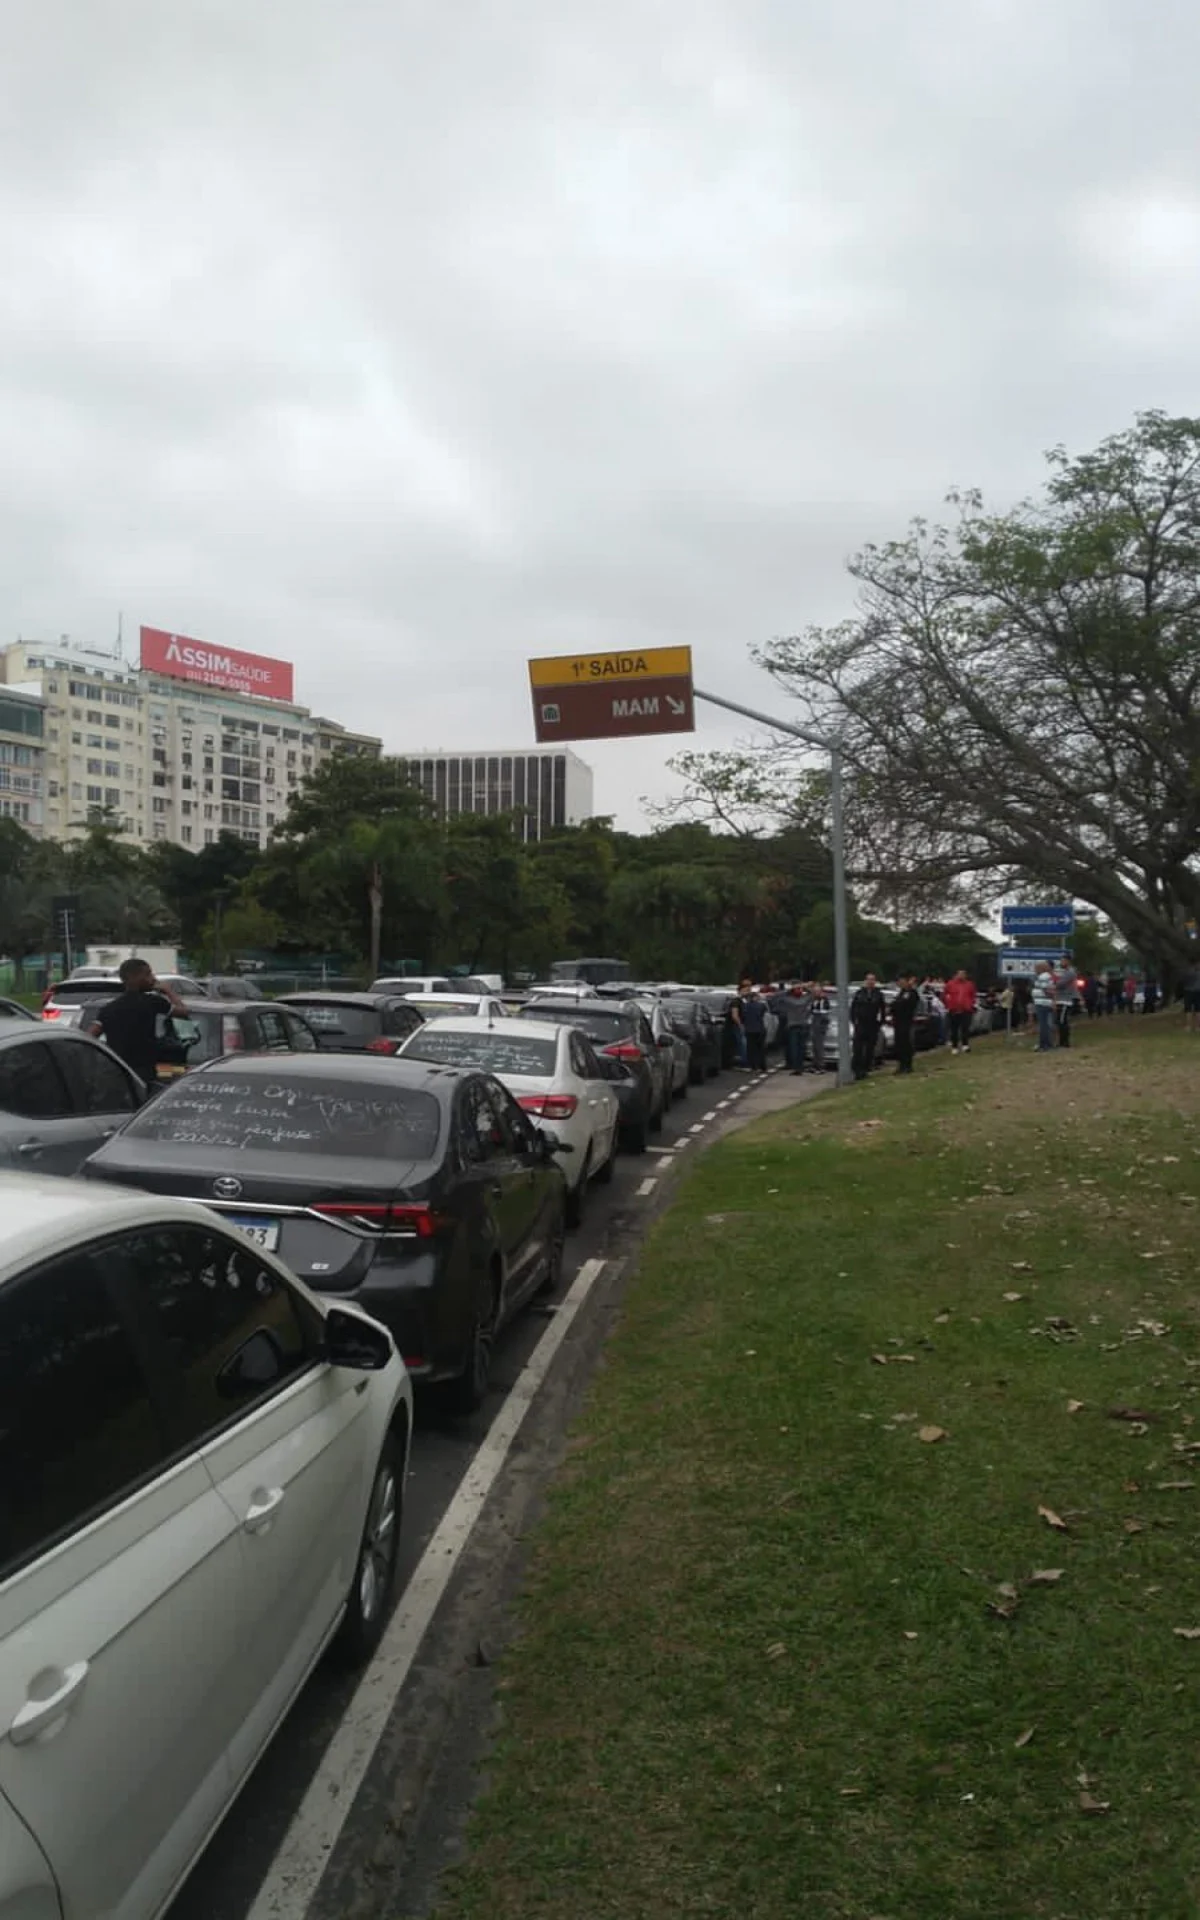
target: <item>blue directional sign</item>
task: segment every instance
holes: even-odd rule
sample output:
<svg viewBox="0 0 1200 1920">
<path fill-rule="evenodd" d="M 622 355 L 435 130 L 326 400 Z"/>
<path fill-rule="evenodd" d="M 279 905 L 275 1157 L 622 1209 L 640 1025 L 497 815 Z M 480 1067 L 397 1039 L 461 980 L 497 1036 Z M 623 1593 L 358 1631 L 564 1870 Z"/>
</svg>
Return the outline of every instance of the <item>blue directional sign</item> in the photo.
<svg viewBox="0 0 1200 1920">
<path fill-rule="evenodd" d="M 1054 966 L 1060 965 L 1066 957 L 1062 945 L 1057 947 L 1041 946 L 1003 948 L 998 952 L 997 959 L 1000 974 L 1005 977 L 1032 976 L 1038 963 L 1044 960 Z"/>
<path fill-rule="evenodd" d="M 1006 937 L 1039 936 L 1044 939 L 1056 935 L 1069 935 L 1074 932 L 1075 912 L 1072 904 L 1046 906 L 1003 906 L 1001 919 L 1002 932 Z"/>
</svg>

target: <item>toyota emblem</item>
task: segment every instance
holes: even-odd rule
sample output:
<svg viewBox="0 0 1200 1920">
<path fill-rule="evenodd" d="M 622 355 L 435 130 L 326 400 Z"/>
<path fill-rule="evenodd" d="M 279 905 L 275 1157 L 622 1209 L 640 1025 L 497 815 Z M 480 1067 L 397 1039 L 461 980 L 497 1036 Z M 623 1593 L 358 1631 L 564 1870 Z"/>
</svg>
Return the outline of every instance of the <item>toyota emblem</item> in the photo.
<svg viewBox="0 0 1200 1920">
<path fill-rule="evenodd" d="M 243 1190 L 242 1182 L 234 1176 L 221 1176 L 213 1181 L 213 1194 L 220 1199 L 231 1200 L 239 1197 Z"/>
</svg>

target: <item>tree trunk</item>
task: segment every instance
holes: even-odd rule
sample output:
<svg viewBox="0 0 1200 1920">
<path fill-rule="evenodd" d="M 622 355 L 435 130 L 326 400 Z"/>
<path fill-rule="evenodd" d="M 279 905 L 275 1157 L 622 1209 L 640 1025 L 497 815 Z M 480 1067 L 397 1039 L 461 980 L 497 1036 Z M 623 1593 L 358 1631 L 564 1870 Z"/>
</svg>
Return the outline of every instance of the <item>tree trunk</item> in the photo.
<svg viewBox="0 0 1200 1920">
<path fill-rule="evenodd" d="M 372 982 L 379 977 L 381 954 L 381 940 L 383 909 L 383 879 L 381 866 L 376 862 L 372 867 L 369 885 L 370 917 L 370 969 Z"/>
</svg>

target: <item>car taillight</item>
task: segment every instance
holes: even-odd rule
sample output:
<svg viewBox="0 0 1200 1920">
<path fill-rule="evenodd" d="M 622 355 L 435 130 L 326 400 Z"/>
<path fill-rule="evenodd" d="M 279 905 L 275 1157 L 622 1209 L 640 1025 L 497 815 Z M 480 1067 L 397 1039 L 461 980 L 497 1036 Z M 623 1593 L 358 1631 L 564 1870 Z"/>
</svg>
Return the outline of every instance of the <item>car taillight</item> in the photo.
<svg viewBox="0 0 1200 1920">
<path fill-rule="evenodd" d="M 45 1021 L 54 1021 L 60 1019 L 62 1009 L 49 1005 L 45 1005 L 42 1010 L 42 1019 Z"/>
<path fill-rule="evenodd" d="M 222 1019 L 222 1051 L 226 1053 L 245 1049 L 245 1041 L 240 1022 L 235 1016 L 225 1015 Z"/>
<path fill-rule="evenodd" d="M 621 1042 L 606 1046 L 602 1051 L 608 1056 L 625 1061 L 636 1061 L 642 1057 L 641 1050 L 637 1045 L 631 1042 Z"/>
<path fill-rule="evenodd" d="M 367 1044 L 365 1051 L 376 1054 L 394 1055 L 398 1053 L 401 1043 L 398 1039 L 382 1035 L 378 1035 Z"/>
<path fill-rule="evenodd" d="M 443 1224 L 442 1217 L 433 1212 L 426 1203 L 372 1203 L 356 1201 L 315 1202 L 308 1211 L 366 1233 L 381 1236 L 413 1237 L 421 1239 L 432 1239 Z"/>
<path fill-rule="evenodd" d="M 549 1120 L 566 1120 L 576 1112 L 578 1101 L 574 1095 L 537 1094 L 519 1096 L 518 1103 L 523 1110 L 537 1117 Z"/>
</svg>

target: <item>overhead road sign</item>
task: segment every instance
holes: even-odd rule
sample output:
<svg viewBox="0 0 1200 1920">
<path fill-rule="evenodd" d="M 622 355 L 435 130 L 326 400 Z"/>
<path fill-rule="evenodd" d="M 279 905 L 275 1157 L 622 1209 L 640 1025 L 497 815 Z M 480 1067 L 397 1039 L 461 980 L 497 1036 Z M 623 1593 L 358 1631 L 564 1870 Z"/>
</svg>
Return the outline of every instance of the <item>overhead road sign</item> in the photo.
<svg viewBox="0 0 1200 1920">
<path fill-rule="evenodd" d="M 1005 937 L 1071 935 L 1075 925 L 1075 909 L 1070 903 L 1057 905 L 1039 906 L 1008 905 L 1002 908 L 1001 923 Z"/>
<path fill-rule="evenodd" d="M 530 661 L 529 668 L 536 737 L 539 743 L 688 732 L 695 728 L 691 651 L 687 646 L 587 656 L 562 656 Z"/>
</svg>

